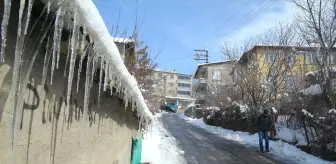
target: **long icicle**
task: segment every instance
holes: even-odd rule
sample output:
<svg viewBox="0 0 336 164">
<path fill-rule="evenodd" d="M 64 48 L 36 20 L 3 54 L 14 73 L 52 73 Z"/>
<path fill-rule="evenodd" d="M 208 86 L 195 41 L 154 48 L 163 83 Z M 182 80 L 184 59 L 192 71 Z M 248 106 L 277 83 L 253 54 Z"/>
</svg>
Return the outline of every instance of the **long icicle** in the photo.
<svg viewBox="0 0 336 164">
<path fill-rule="evenodd" d="M 92 81 L 93 81 L 95 74 L 97 61 L 97 57 L 95 55 L 92 60 L 92 66 L 91 70 L 92 68 L 91 73 L 91 81 Z M 92 82 L 90 84 L 90 86 L 91 88 L 93 83 Z"/>
<path fill-rule="evenodd" d="M 71 54 L 71 42 L 70 35 L 72 39 L 72 31 L 70 31 L 70 33 L 68 41 L 68 46 L 67 55 L 66 62 L 64 70 L 64 74 L 63 77 L 65 77 L 67 72 L 67 68 L 69 60 L 69 59 L 71 55 L 70 52 Z M 68 25 L 68 29 L 70 29 L 70 22 Z"/>
<path fill-rule="evenodd" d="M 27 34 L 27 32 L 29 25 L 30 18 L 33 5 L 34 1 L 35 0 L 29 0 L 28 3 L 27 19 L 26 22 L 27 20 L 27 22 L 25 26 L 24 33 L 26 36 Z"/>
<path fill-rule="evenodd" d="M 100 107 L 100 99 L 101 91 L 102 87 L 101 89 L 102 81 L 103 74 L 104 64 L 104 56 L 101 56 L 100 60 L 101 64 L 100 62 L 100 69 L 99 80 L 99 84 L 98 99 L 98 107 Z"/>
<path fill-rule="evenodd" d="M 78 94 L 79 86 L 80 76 L 82 68 L 83 61 L 86 55 L 83 51 L 83 53 L 81 55 L 79 66 L 78 72 L 77 83 L 77 88 L 76 90 Z M 84 27 L 83 28 L 83 34 L 80 47 L 80 50 L 84 51 L 85 41 L 86 32 L 84 31 L 86 31 Z"/>
<path fill-rule="evenodd" d="M 20 127 L 22 122 L 23 114 L 24 97 L 26 92 L 27 87 L 26 86 L 28 82 L 33 65 L 40 48 L 53 22 L 50 22 L 48 26 L 45 29 L 43 25 L 41 38 L 39 35 L 39 42 L 34 47 L 33 52 L 28 54 L 32 54 L 32 55 L 29 62 L 24 63 L 19 70 L 20 75 L 19 78 L 18 85 L 16 93 L 16 107 L 15 105 L 16 111 L 14 128 L 13 149 L 13 154 L 12 159 L 13 163 L 15 163 L 16 153 L 18 146 L 19 137 L 20 131 Z"/>
<path fill-rule="evenodd" d="M 0 63 L 2 63 L 4 62 L 5 54 L 6 42 L 7 32 L 7 28 L 10 15 L 11 5 L 11 1 L 13 0 L 4 0 L 4 8 L 2 21 L 1 28 L 1 46 L 0 59 Z M 0 119 L 1 121 L 1 117 Z"/>
<path fill-rule="evenodd" d="M 59 23 L 62 18 L 62 9 L 60 6 L 57 11 L 55 24 L 53 36 L 53 49 L 52 56 L 51 73 L 51 79 L 50 83 L 52 86 L 54 72 L 56 61 L 57 60 L 56 57 L 58 56 L 56 56 L 59 51 L 60 37 L 59 33 L 60 23 Z"/>
<path fill-rule="evenodd" d="M 58 37 L 59 39 L 57 47 L 57 57 L 56 68 L 58 69 L 59 67 L 60 53 L 62 33 L 64 24 L 64 20 L 63 15 L 66 13 L 62 10 L 61 6 L 59 10 L 61 10 L 60 13 L 61 11 L 59 18 L 60 16 L 59 21 L 59 26 L 58 31 L 59 29 L 58 34 L 59 36 Z"/>
<path fill-rule="evenodd" d="M 25 6 L 25 2 L 26 1 L 22 0 L 20 2 L 19 16 L 18 25 L 17 37 L 16 41 L 15 54 L 13 70 L 12 81 L 10 96 L 11 108 L 13 111 L 11 116 L 10 116 L 12 120 L 11 127 L 11 133 L 12 147 L 14 144 L 13 142 L 14 138 L 14 130 L 16 118 L 15 97 L 16 97 L 18 84 L 19 78 L 19 74 L 21 63 L 21 59 L 22 51 L 23 47 L 24 37 L 21 37 L 22 18 L 23 12 Z M 16 154 L 15 150 L 13 156 L 15 156 L 15 152 Z"/>
<path fill-rule="evenodd" d="M 83 53 L 87 53 L 88 57 L 87 58 L 86 72 L 85 83 L 84 103 L 83 117 L 82 126 L 82 133 L 81 142 L 82 142 L 84 134 L 84 124 L 86 120 L 88 113 L 89 102 L 90 90 L 91 90 L 90 83 L 91 78 L 90 77 L 91 69 L 91 64 L 93 59 L 92 44 L 90 44 L 90 46 L 86 48 L 85 52 Z M 80 144 L 84 145 L 82 143 Z"/>
<path fill-rule="evenodd" d="M 69 106 L 70 102 L 71 90 L 72 86 L 75 63 L 77 54 L 77 36 L 78 36 L 77 31 L 77 24 L 76 26 L 77 20 L 77 12 L 75 9 L 74 15 L 73 28 L 71 42 L 71 52 L 70 61 L 68 77 L 67 97 L 67 103 Z"/>
<path fill-rule="evenodd" d="M 108 78 L 109 74 L 108 73 L 109 65 L 107 60 L 106 59 L 105 64 L 104 78 L 104 82 L 103 91 L 106 91 L 108 83 Z"/>
<path fill-rule="evenodd" d="M 46 50 L 44 61 L 43 70 L 42 76 L 41 85 L 44 86 L 46 79 L 48 68 L 51 55 L 51 51 L 52 47 L 51 49 L 52 43 L 51 36 L 50 34 L 47 41 Z"/>
</svg>

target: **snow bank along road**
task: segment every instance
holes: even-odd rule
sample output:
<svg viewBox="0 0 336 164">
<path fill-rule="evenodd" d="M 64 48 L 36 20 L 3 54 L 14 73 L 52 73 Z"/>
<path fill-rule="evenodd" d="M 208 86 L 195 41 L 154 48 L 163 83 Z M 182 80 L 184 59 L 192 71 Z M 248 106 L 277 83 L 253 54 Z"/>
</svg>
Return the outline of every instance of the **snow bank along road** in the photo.
<svg viewBox="0 0 336 164">
<path fill-rule="evenodd" d="M 181 148 L 185 152 L 184 156 L 187 162 L 191 164 L 258 164 L 297 164 L 293 161 L 289 161 L 269 154 L 264 153 L 260 153 L 257 148 L 250 148 L 240 144 L 233 141 L 226 140 L 197 127 L 194 126 L 186 122 L 176 114 L 164 114 L 161 118 L 163 123 L 165 127 L 175 138 Z"/>
</svg>

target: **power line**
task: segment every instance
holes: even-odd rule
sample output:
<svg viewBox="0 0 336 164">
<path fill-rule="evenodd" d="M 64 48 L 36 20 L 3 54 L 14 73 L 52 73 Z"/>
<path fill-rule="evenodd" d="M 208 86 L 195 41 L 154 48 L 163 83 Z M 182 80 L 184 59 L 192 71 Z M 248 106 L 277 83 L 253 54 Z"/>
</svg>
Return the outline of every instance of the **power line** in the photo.
<svg viewBox="0 0 336 164">
<path fill-rule="evenodd" d="M 242 21 L 240 21 L 236 24 L 234 26 L 230 26 L 233 28 L 229 28 L 228 32 L 229 31 L 233 31 L 231 30 L 236 29 L 240 27 L 245 25 L 245 26 L 250 24 L 253 20 L 257 18 L 262 12 L 263 11 L 270 7 L 272 4 L 276 2 L 276 0 L 271 0 L 269 1 L 260 8 L 257 10 L 256 10 L 249 15 L 251 16 L 247 16 L 247 19 L 244 19 L 243 17 Z"/>
<path fill-rule="evenodd" d="M 170 59 L 167 61 L 157 62 L 157 64 L 162 63 L 164 63 L 176 61 L 184 59 L 190 58 L 194 55 L 187 55 L 189 56 L 185 56 L 180 58 Z"/>
</svg>

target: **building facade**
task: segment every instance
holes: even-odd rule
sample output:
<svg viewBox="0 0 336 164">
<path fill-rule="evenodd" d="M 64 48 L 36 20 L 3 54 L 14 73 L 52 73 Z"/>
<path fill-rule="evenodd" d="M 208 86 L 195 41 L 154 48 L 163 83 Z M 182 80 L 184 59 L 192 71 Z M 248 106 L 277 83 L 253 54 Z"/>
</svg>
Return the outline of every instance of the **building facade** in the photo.
<svg viewBox="0 0 336 164">
<path fill-rule="evenodd" d="M 232 75 L 235 85 L 239 85 L 241 89 L 252 88 L 255 90 L 261 90 L 258 92 L 264 92 L 265 88 L 269 88 L 274 90 L 271 97 L 275 97 L 274 100 L 280 99 L 283 95 L 309 87 L 310 82 L 307 82 L 307 76 L 311 72 L 321 69 L 319 63 L 322 63 L 323 57 L 319 51 L 323 51 L 316 47 L 302 47 L 280 46 L 255 46 L 243 54 L 235 66 Z M 327 65 L 336 65 L 336 49 L 333 49 L 327 60 Z M 242 100 L 247 99 L 251 99 L 251 95 L 245 93 L 248 91 L 240 90 Z M 245 86 L 244 81 L 249 82 L 250 86 Z M 245 80 L 241 80 L 243 76 Z"/>
<path fill-rule="evenodd" d="M 198 80 L 197 84 L 195 86 L 195 93 L 196 103 L 205 106 L 220 106 L 225 105 L 233 94 L 233 82 L 232 77 L 230 74 L 235 61 L 222 61 L 224 62 L 219 62 L 203 64 L 199 65 L 198 66 L 194 75 L 194 78 Z"/>
<path fill-rule="evenodd" d="M 184 109 L 186 109 L 190 104 L 194 103 L 195 99 L 192 98 L 193 93 L 192 86 L 192 75 L 182 74 L 180 74 L 175 71 L 167 72 L 169 71 L 160 71 L 156 70 L 154 74 L 156 83 L 155 86 L 155 90 L 157 97 L 160 97 L 157 102 L 156 106 L 159 107 L 164 104 L 168 103 L 169 104 L 174 104 L 178 105 Z"/>
</svg>

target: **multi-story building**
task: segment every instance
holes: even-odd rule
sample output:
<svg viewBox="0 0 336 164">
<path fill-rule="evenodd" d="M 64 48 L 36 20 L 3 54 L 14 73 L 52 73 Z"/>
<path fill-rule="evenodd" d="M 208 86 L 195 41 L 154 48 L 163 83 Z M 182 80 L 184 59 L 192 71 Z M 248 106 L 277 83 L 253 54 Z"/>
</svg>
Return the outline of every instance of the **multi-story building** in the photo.
<svg viewBox="0 0 336 164">
<path fill-rule="evenodd" d="M 169 71 L 155 71 L 155 82 L 156 80 L 155 90 L 157 97 L 160 97 L 156 105 L 158 107 L 161 105 L 166 103 L 179 105 L 183 108 L 185 108 L 189 105 L 193 103 L 195 99 L 192 98 L 192 76 L 190 75 L 184 74 L 180 74 L 175 71 L 167 72 Z"/>
<path fill-rule="evenodd" d="M 263 89 L 263 87 L 271 87 L 275 88 L 274 94 L 279 95 L 274 97 L 280 98 L 283 93 L 287 93 L 308 87 L 309 83 L 308 84 L 305 77 L 309 72 L 318 70 L 321 68 L 319 63 L 323 63 L 322 50 L 317 47 L 301 47 L 279 46 L 254 46 L 253 48 L 243 53 L 236 65 L 234 71 L 232 72 L 233 80 L 236 85 L 243 85 L 244 81 L 249 81 L 250 85 L 254 85 L 254 89 Z M 328 55 L 327 64 L 332 65 L 336 64 L 336 49 L 332 49 L 332 55 Z M 250 98 L 243 94 L 246 91 L 239 91 L 242 93 L 241 98 Z M 261 87 L 255 87 L 259 85 Z M 248 86 L 244 87 L 248 89 Z M 238 88 L 244 88 L 243 86 Z"/>
<path fill-rule="evenodd" d="M 236 61 L 221 61 L 223 62 L 218 62 L 203 64 L 199 64 L 193 77 L 199 81 L 195 87 L 195 91 L 196 103 L 206 106 L 218 106 L 226 104 L 228 100 L 228 97 L 231 97 L 233 92 L 232 90 L 233 86 L 233 82 L 230 73 L 235 62 Z"/>
</svg>

